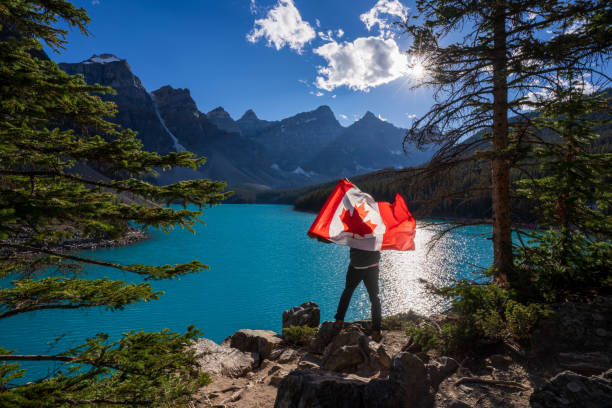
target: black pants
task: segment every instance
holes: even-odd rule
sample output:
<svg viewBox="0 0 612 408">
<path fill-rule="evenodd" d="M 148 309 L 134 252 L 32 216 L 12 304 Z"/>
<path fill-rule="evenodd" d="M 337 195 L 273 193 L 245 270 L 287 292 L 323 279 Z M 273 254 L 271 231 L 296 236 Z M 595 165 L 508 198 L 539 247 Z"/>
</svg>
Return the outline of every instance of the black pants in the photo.
<svg viewBox="0 0 612 408">
<path fill-rule="evenodd" d="M 346 283 L 345 288 L 341 296 L 335 318 L 337 320 L 344 320 L 353 292 L 361 281 L 363 281 L 369 296 L 371 304 L 372 324 L 372 330 L 381 330 L 381 305 L 379 295 L 379 266 L 366 269 L 356 269 L 349 265 L 346 277 Z"/>
</svg>

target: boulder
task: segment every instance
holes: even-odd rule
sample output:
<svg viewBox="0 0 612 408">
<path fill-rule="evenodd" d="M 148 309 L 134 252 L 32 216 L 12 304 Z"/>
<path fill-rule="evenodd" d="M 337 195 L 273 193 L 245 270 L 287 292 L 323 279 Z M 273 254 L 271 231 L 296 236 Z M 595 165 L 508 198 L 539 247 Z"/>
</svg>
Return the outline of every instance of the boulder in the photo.
<svg viewBox="0 0 612 408">
<path fill-rule="evenodd" d="M 274 408 L 299 408 L 303 407 L 316 408 L 402 408 L 427 406 L 431 399 L 427 396 L 428 385 L 426 377 L 425 366 L 419 358 L 408 353 L 400 353 L 392 362 L 390 378 L 386 379 L 375 379 L 369 380 L 352 375 L 344 376 L 325 371 L 295 370 L 290 373 L 280 382 Z"/>
<path fill-rule="evenodd" d="M 307 302 L 283 312 L 282 317 L 282 328 L 286 328 L 292 326 L 301 326 L 318 327 L 320 322 L 320 309 L 316 303 L 312 302 Z"/>
<path fill-rule="evenodd" d="M 290 348 L 287 348 L 281 353 L 277 359 L 278 362 L 282 364 L 291 362 L 292 361 L 299 357 L 298 353 L 294 350 Z"/>
<path fill-rule="evenodd" d="M 508 367 L 511 362 L 512 364 L 512 359 L 508 356 L 500 354 L 494 354 L 489 356 L 485 361 L 493 367 L 500 369 L 504 369 Z"/>
<path fill-rule="evenodd" d="M 426 368 L 422 360 L 415 355 L 407 352 L 403 352 L 392 358 L 391 370 L 389 380 L 393 385 L 397 392 L 401 395 L 403 404 L 400 406 L 407 407 L 417 406 L 417 403 L 422 400 L 427 395 L 429 387 Z"/>
<path fill-rule="evenodd" d="M 573 407 L 588 408 L 612 408 L 612 370 L 609 370 L 600 376 L 592 376 L 588 377 L 580 375 L 570 371 L 564 371 L 553 377 L 540 387 L 534 391 L 530 398 L 530 403 L 533 408 Z"/>
<path fill-rule="evenodd" d="M 339 332 L 340 334 L 340 329 L 338 329 L 334 326 L 334 322 L 328 321 L 324 321 L 320 326 L 316 334 L 309 344 L 309 350 L 314 353 L 322 354 L 327 346 L 334 338 Z"/>
<path fill-rule="evenodd" d="M 199 338 L 194 345 L 196 351 L 199 355 L 198 362 L 202 371 L 217 375 L 223 375 L 229 377 L 242 377 L 256 367 L 259 362 L 259 357 L 257 353 L 245 352 L 232 348 L 221 346 L 211 340 L 204 338 Z"/>
<path fill-rule="evenodd" d="M 332 371 L 341 372 L 354 372 L 358 370 L 358 367 L 367 361 L 367 357 L 364 353 L 359 345 L 344 345 L 332 351 L 324 360 L 322 368 Z"/>
<path fill-rule="evenodd" d="M 340 376 L 319 371 L 301 370 L 296 370 L 289 373 L 279 384 L 274 408 L 296 408 L 300 407 L 319 408 L 361 408 L 376 407 L 376 405 L 369 405 L 364 401 L 365 389 L 368 383 L 360 380 L 344 378 Z"/>
<path fill-rule="evenodd" d="M 596 375 L 600 374 L 608 369 L 612 368 L 612 366 L 609 355 L 601 352 L 578 353 L 572 352 L 567 353 L 559 353 L 558 357 L 560 366 L 564 369 L 583 375 Z"/>
<path fill-rule="evenodd" d="M 437 389 L 440 383 L 449 376 L 452 375 L 459 366 L 457 361 L 449 357 L 444 356 L 433 360 L 433 361 L 426 365 L 427 374 L 429 378 L 431 386 Z"/>
<path fill-rule="evenodd" d="M 388 370 L 391 366 L 391 359 L 383 345 L 370 340 L 370 338 L 364 334 L 360 326 L 355 327 L 349 326 L 347 330 L 343 330 L 325 347 L 322 367 L 325 369 L 338 372 L 353 373 L 358 373 L 361 375 L 371 375 L 376 372 Z"/>
<path fill-rule="evenodd" d="M 535 353 L 542 354 L 561 352 L 590 351 L 604 351 L 612 354 L 612 319 L 608 318 L 612 313 L 612 296 L 604 297 L 599 295 L 588 302 L 566 302 L 552 306 L 554 313 L 552 317 L 539 323 L 537 329 L 531 336 L 531 349 Z M 556 340 L 552 343 L 550 339 Z"/>
<path fill-rule="evenodd" d="M 241 329 L 225 340 L 223 344 L 229 344 L 229 346 L 244 352 L 254 352 L 258 353 L 261 359 L 267 358 L 271 355 L 272 351 L 280 347 L 284 340 L 275 332 L 267 330 L 259 330 Z"/>
</svg>

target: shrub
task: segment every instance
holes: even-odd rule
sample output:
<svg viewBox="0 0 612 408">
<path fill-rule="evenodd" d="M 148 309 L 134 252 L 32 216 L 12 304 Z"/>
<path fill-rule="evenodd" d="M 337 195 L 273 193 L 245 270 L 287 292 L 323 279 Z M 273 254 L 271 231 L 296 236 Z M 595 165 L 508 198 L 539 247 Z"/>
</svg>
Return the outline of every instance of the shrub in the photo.
<svg viewBox="0 0 612 408">
<path fill-rule="evenodd" d="M 550 315 L 550 309 L 543 305 L 532 303 L 523 304 L 514 299 L 514 293 L 494 284 L 475 284 L 465 280 L 453 287 L 445 287 L 435 292 L 452 299 L 452 309 L 456 318 L 451 322 L 447 322 L 438 328 L 431 325 L 423 324 L 419 325 L 413 324 L 406 330 L 407 335 L 411 337 L 412 341 L 424 350 L 435 349 L 445 354 L 460 354 L 472 350 L 476 350 L 479 346 L 498 343 L 509 338 L 520 340 L 527 339 L 539 320 Z"/>
<path fill-rule="evenodd" d="M 315 335 L 317 331 L 317 327 L 310 327 L 306 325 L 300 326 L 291 326 L 282 330 L 283 338 L 290 344 L 297 346 L 302 346 L 308 344 Z"/>
</svg>

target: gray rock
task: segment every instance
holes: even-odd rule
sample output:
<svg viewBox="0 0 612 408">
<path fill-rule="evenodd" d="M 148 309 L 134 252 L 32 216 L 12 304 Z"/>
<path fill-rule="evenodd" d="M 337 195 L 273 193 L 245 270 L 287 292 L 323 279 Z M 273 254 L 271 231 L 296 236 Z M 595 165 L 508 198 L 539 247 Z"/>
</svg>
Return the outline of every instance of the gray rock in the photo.
<svg viewBox="0 0 612 408">
<path fill-rule="evenodd" d="M 318 369 L 321 367 L 315 363 L 310 361 L 303 360 L 298 363 L 298 369 L 304 370 L 309 369 Z"/>
<path fill-rule="evenodd" d="M 397 391 L 403 396 L 404 406 L 411 406 L 417 402 L 422 396 L 426 395 L 429 387 L 427 379 L 427 374 L 425 366 L 422 360 L 415 355 L 407 352 L 402 352 L 393 358 L 389 380 L 400 389 Z"/>
<path fill-rule="evenodd" d="M 471 406 L 464 402 L 455 399 L 455 400 L 450 401 L 448 408 L 471 408 Z"/>
<path fill-rule="evenodd" d="M 501 354 L 493 354 L 487 358 L 488 361 L 493 367 L 498 368 L 506 368 L 512 361 L 513 360 L 509 357 Z"/>
<path fill-rule="evenodd" d="M 328 373 L 317 371 L 305 371 L 297 370 L 291 372 L 280 382 L 274 407 L 279 408 L 357 408 L 376 407 L 376 405 L 367 405 L 364 400 L 365 390 L 367 382 L 354 379 L 349 379 Z"/>
<path fill-rule="evenodd" d="M 290 362 L 298 357 L 298 353 L 294 350 L 290 348 L 287 348 L 280 354 L 277 360 L 280 363 L 286 363 Z"/>
<path fill-rule="evenodd" d="M 282 328 L 286 328 L 292 326 L 301 326 L 305 325 L 311 327 L 318 327 L 320 322 L 320 309 L 316 303 L 310 301 L 294 307 L 283 312 L 282 317 Z"/>
<path fill-rule="evenodd" d="M 612 368 L 612 365 L 610 361 L 610 357 L 606 354 L 601 352 L 579 353 L 569 352 L 571 353 L 559 353 L 559 363 L 562 368 L 584 375 L 596 375 L 600 374 L 608 369 Z"/>
<path fill-rule="evenodd" d="M 367 357 L 363 352 L 359 345 L 345 345 L 333 350 L 325 359 L 322 367 L 327 370 L 338 372 L 353 372 L 357 371 L 358 367 L 367 361 Z"/>
<path fill-rule="evenodd" d="M 428 385 L 425 373 L 425 367 L 421 360 L 415 356 L 408 353 L 402 353 L 392 360 L 391 374 L 388 379 L 374 379 L 369 381 L 355 376 L 342 376 L 331 372 L 298 370 L 290 372 L 280 383 L 274 408 L 301 408 L 305 407 L 314 408 L 415 408 L 428 405 L 430 399 L 427 393 Z"/>
<path fill-rule="evenodd" d="M 276 373 L 271 376 L 268 381 L 268 384 L 274 386 L 278 386 L 286 376 L 286 371 L 285 373 L 281 372 L 277 373 Z"/>
<path fill-rule="evenodd" d="M 327 346 L 334 338 L 341 331 L 334 326 L 334 322 L 328 321 L 324 321 L 320 326 L 315 336 L 311 341 L 309 345 L 309 350 L 314 353 L 322 354 Z"/>
<path fill-rule="evenodd" d="M 380 371 L 386 371 L 390 369 L 391 365 L 391 359 L 383 345 L 370 340 L 370 338 L 364 334 L 360 325 L 352 325 L 333 338 L 333 339 L 325 348 L 323 355 L 323 362 L 322 367 L 328 370 L 347 373 L 357 373 L 368 376 Z"/>
<path fill-rule="evenodd" d="M 283 341 L 281 337 L 275 332 L 267 330 L 259 330 L 241 329 L 224 341 L 224 344 L 229 344 L 230 347 L 246 352 L 257 352 L 263 360 L 271 355 L 272 351 L 280 347 Z"/>
<path fill-rule="evenodd" d="M 555 313 L 552 317 L 541 322 L 531 338 L 531 348 L 534 353 L 546 353 L 584 351 L 604 351 L 612 354 L 612 343 L 608 334 L 612 332 L 612 319 L 608 318 L 612 315 L 612 296 L 604 297 L 594 297 L 590 302 L 566 302 L 551 306 Z M 549 341 L 555 339 L 554 343 Z"/>
<path fill-rule="evenodd" d="M 426 365 L 427 373 L 431 384 L 436 390 L 440 383 L 449 376 L 452 375 L 459 366 L 457 361 L 449 357 L 444 356 L 436 359 Z"/>
<path fill-rule="evenodd" d="M 201 354 L 198 360 L 201 370 L 211 374 L 222 375 L 230 377 L 241 377 L 248 373 L 258 365 L 259 361 L 259 357 L 257 353 L 243 352 L 234 348 L 230 348 L 221 346 L 206 338 L 199 338 L 195 344 L 196 353 Z"/>
<path fill-rule="evenodd" d="M 558 407 L 579 408 L 612 408 L 612 369 L 600 376 L 594 376 L 588 377 L 580 375 L 570 371 L 564 371 L 553 377 L 543 385 L 534 391 L 530 399 L 531 407 L 538 408 L 554 408 Z"/>
</svg>

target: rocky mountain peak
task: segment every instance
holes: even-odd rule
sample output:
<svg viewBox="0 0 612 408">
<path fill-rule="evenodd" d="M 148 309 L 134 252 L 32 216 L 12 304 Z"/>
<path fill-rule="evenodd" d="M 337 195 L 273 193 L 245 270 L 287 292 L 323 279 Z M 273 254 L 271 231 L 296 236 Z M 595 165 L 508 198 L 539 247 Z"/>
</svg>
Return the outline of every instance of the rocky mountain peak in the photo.
<svg viewBox="0 0 612 408">
<path fill-rule="evenodd" d="M 177 110 L 178 108 L 190 111 L 194 115 L 199 118 L 200 114 L 194 101 L 191 96 L 188 88 L 174 88 L 169 85 L 165 85 L 152 93 L 156 103 L 160 109 L 164 109 L 167 107 L 172 107 Z"/>
<path fill-rule="evenodd" d="M 206 114 L 207 119 L 214 124 L 220 129 L 230 132 L 235 133 L 240 133 L 240 129 L 235 121 L 231 117 L 227 111 L 222 107 L 217 107 Z"/>
<path fill-rule="evenodd" d="M 374 119 L 375 120 L 379 120 L 371 111 L 367 111 L 364 115 L 360 120 L 370 120 Z"/>
<path fill-rule="evenodd" d="M 239 120 L 239 121 L 252 120 L 260 120 L 252 109 L 248 109 L 250 110 L 247 110 Z"/>
<path fill-rule="evenodd" d="M 321 114 L 333 114 L 333 112 L 329 106 L 327 105 L 322 105 L 318 107 L 314 112 Z"/>
</svg>

